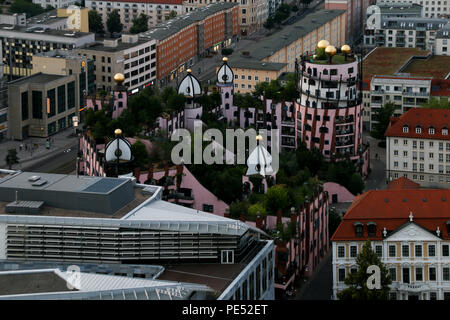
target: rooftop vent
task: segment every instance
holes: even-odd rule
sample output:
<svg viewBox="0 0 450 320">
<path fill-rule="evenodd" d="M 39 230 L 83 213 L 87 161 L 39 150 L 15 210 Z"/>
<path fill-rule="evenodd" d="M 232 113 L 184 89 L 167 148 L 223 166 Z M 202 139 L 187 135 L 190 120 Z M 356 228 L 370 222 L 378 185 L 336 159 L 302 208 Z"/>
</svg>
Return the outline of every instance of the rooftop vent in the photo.
<svg viewBox="0 0 450 320">
<path fill-rule="evenodd" d="M 39 214 L 42 207 L 43 207 L 44 203 L 43 201 L 13 201 L 15 202 L 8 203 L 5 207 L 5 209 L 6 213 L 25 214 Z"/>
<path fill-rule="evenodd" d="M 47 180 L 39 180 L 37 181 L 32 183 L 31 185 L 34 186 L 42 186 L 47 183 Z"/>
<path fill-rule="evenodd" d="M 42 177 L 35 175 L 34 176 L 30 176 L 28 179 L 29 182 L 35 182 L 37 181 Z"/>
</svg>

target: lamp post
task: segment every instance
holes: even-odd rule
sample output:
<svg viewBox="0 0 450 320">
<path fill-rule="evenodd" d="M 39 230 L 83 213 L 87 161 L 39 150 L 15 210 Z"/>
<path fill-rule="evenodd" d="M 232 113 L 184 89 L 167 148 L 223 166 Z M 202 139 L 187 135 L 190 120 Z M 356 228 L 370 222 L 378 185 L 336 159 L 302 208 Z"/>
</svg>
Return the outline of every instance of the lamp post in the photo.
<svg viewBox="0 0 450 320">
<path fill-rule="evenodd" d="M 79 121 L 78 116 L 73 116 L 72 119 L 73 124 L 74 128 L 75 134 L 78 140 L 77 154 L 76 165 L 76 171 L 77 179 L 79 175 L 79 171 L 80 153 L 80 138 L 78 135 L 78 129 Z"/>
</svg>

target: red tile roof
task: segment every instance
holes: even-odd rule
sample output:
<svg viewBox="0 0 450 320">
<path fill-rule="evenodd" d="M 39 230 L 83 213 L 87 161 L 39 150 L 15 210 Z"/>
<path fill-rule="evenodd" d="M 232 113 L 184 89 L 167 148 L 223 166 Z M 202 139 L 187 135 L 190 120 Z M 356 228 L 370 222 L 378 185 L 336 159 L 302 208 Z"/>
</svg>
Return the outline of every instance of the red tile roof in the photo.
<svg viewBox="0 0 450 320">
<path fill-rule="evenodd" d="M 447 80 L 441 79 L 434 79 L 436 80 L 432 80 L 431 87 L 431 96 L 441 97 L 444 96 L 450 97 L 450 79 L 445 79 Z"/>
<path fill-rule="evenodd" d="M 135 3 L 158 4 L 177 5 L 181 5 L 183 4 L 183 0 L 108 0 L 104 2 L 120 2 Z"/>
<path fill-rule="evenodd" d="M 413 212 L 413 221 L 417 224 L 435 234 L 437 227 L 441 229 L 441 237 L 444 239 L 450 239 L 450 237 L 447 232 L 446 222 L 450 219 L 450 189 L 417 189 L 413 190 L 374 190 L 366 192 L 354 201 L 343 218 L 343 220 L 330 240 L 335 241 L 340 241 L 363 240 L 368 238 L 366 223 L 371 222 L 376 222 L 376 237 L 370 237 L 371 240 L 382 240 L 382 232 L 384 227 L 389 232 L 397 229 L 409 221 L 410 212 Z M 355 237 L 354 222 L 360 222 L 364 224 L 364 229 L 363 238 Z"/>
<path fill-rule="evenodd" d="M 412 108 L 398 118 L 392 118 L 387 130 L 384 136 L 395 137 L 420 138 L 421 139 L 433 139 L 450 140 L 450 135 L 442 135 L 442 128 L 449 128 L 450 122 L 450 110 L 442 109 L 420 108 Z M 403 132 L 403 127 L 406 125 L 410 126 L 407 134 Z M 416 127 L 419 126 L 423 129 L 421 133 L 416 133 Z M 429 128 L 432 127 L 436 130 L 434 134 L 429 134 Z"/>
<path fill-rule="evenodd" d="M 420 189 L 420 184 L 416 183 L 411 180 L 406 178 L 407 177 L 401 177 L 397 179 L 390 182 L 389 183 L 387 187 L 388 190 L 395 190 L 414 189 Z"/>
</svg>

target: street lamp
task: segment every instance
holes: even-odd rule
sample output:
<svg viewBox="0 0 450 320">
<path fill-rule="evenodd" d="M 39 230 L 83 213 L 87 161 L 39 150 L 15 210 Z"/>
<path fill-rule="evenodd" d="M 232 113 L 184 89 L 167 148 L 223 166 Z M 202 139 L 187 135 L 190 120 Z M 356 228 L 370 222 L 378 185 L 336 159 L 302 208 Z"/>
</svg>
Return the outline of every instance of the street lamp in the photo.
<svg viewBox="0 0 450 320">
<path fill-rule="evenodd" d="M 72 119 L 73 124 L 75 132 L 75 134 L 78 140 L 77 154 L 76 165 L 76 173 L 78 179 L 79 173 L 79 169 L 80 155 L 79 157 L 80 151 L 80 139 L 78 136 L 78 129 L 79 121 L 78 116 L 73 116 Z"/>
</svg>

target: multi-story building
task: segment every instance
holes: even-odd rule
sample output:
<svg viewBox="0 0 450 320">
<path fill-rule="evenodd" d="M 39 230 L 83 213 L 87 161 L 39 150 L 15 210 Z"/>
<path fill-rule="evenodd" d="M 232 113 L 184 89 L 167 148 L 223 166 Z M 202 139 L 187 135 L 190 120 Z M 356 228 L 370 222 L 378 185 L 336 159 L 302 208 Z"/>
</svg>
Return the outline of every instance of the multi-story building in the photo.
<svg viewBox="0 0 450 320">
<path fill-rule="evenodd" d="M 156 40 L 157 52 L 157 78 L 162 86 L 172 80 L 195 63 L 197 57 L 211 51 L 218 51 L 221 47 L 229 46 L 239 32 L 238 17 L 238 7 L 236 3 L 223 2 L 219 2 L 188 13 L 180 17 L 177 17 L 144 33 L 140 34 L 140 38 Z"/>
<path fill-rule="evenodd" d="M 242 35 L 248 35 L 260 29 L 269 16 L 273 14 L 282 2 L 279 0 L 256 0 L 252 1 L 242 0 L 243 1 L 234 0 L 232 1 L 239 4 L 239 28 Z M 198 8 L 203 7 L 209 4 L 218 2 L 215 0 L 184 0 L 183 3 L 185 12 L 189 12 Z M 218 0 L 221 2 L 228 2 L 225 0 Z"/>
<path fill-rule="evenodd" d="M 140 184 L 133 178 L 82 177 L 71 175 L 2 171 L 0 175 L 0 259 L 9 263 L 30 264 L 36 268 L 45 263 L 63 264 L 71 263 L 91 265 L 92 271 L 109 273 L 120 272 L 123 276 L 144 278 L 154 273 L 153 279 L 188 283 L 208 286 L 219 300 L 249 300 L 274 299 L 274 244 L 266 233 L 242 222 L 181 206 L 161 200 L 164 189 L 160 186 Z M 149 266 L 160 270 L 152 273 Z"/>
<path fill-rule="evenodd" d="M 37 28 L 59 30 L 70 30 L 82 32 L 89 32 L 88 17 L 88 8 L 81 8 L 77 6 L 71 6 L 67 8 L 61 8 L 45 12 L 39 15 L 31 17 L 26 20 L 26 26 L 29 28 Z"/>
<path fill-rule="evenodd" d="M 370 15 L 367 20 L 364 36 L 364 45 L 368 47 L 380 46 L 391 47 L 404 47 L 425 49 L 430 51 L 435 50 L 435 43 L 437 32 L 445 27 L 450 20 L 439 18 L 424 18 L 420 17 L 419 8 L 422 7 L 415 5 L 411 5 L 411 7 L 395 7 L 391 10 L 389 6 L 370 6 L 367 11 Z M 397 15 L 390 11 L 399 11 Z"/>
<path fill-rule="evenodd" d="M 142 89 L 146 86 L 153 83 L 156 78 L 157 70 L 156 44 L 154 39 L 141 38 L 137 35 L 133 35 L 123 34 L 121 39 L 106 39 L 102 42 L 99 42 L 87 47 L 78 49 L 77 52 L 86 57 L 94 62 L 94 69 L 96 88 L 98 90 L 103 90 L 110 92 L 114 84 L 114 75 L 120 73 L 125 76 L 125 80 L 124 84 L 130 92 L 135 93 Z"/>
<path fill-rule="evenodd" d="M 450 181 L 450 139 L 448 133 L 450 111 L 443 109 L 415 108 L 408 111 L 398 118 L 392 118 L 389 126 L 386 132 L 386 178 L 388 181 L 403 176 L 419 184 L 424 187 L 441 188 L 448 188 Z"/>
<path fill-rule="evenodd" d="M 423 17 L 435 17 L 450 18 L 450 2 L 446 0 L 437 1 L 431 0 L 376 0 L 377 4 L 389 6 L 395 5 L 399 5 L 403 6 L 413 4 L 417 4 L 423 6 Z"/>
<path fill-rule="evenodd" d="M 0 110 L 0 142 L 7 138 L 8 124 L 8 108 L 4 107 L 1 107 Z"/>
<path fill-rule="evenodd" d="M 346 22 L 347 28 L 346 37 L 347 43 L 352 43 L 357 40 L 361 37 L 365 21 L 366 13 L 368 7 L 375 0 L 325 0 L 325 9 L 338 10 L 346 10 Z"/>
<path fill-rule="evenodd" d="M 0 28 L 0 39 L 2 46 L 2 51 L 3 73 L 10 79 L 32 75 L 32 60 L 34 55 L 38 53 L 51 51 L 56 49 L 65 50 L 69 50 L 81 47 L 95 42 L 95 35 L 92 33 L 87 33 L 71 31 L 57 30 L 48 30 L 41 28 L 29 28 L 7 25 L 2 25 Z"/>
<path fill-rule="evenodd" d="M 90 0 L 85 0 L 85 6 L 91 10 L 95 10 L 100 14 L 105 25 L 105 31 L 106 29 L 106 23 L 108 16 L 113 10 L 117 10 L 119 14 L 124 27 L 124 31 L 128 31 L 133 25 L 133 20 L 143 14 L 147 15 L 149 19 L 148 22 L 150 28 L 168 20 L 172 12 L 175 12 L 178 16 L 184 13 L 182 0 L 110 0 L 106 1 Z"/>
<path fill-rule="evenodd" d="M 41 5 L 41 7 L 46 8 L 48 7 L 46 6 L 50 6 L 54 8 L 64 8 L 74 4 L 78 1 L 75 0 L 33 0 L 33 3 Z"/>
<path fill-rule="evenodd" d="M 388 270 L 392 280 L 389 297 L 393 300 L 450 300 L 450 256 L 449 252 L 450 242 L 450 225 L 448 219 L 450 190 L 411 189 L 412 186 L 404 189 L 374 190 L 364 193 L 354 201 L 344 216 L 340 225 L 332 237 L 333 295 L 336 300 L 338 292 L 346 288 L 344 281 L 349 274 L 357 270 L 356 259 L 366 241 L 370 239 L 372 247 Z"/>
<path fill-rule="evenodd" d="M 0 16 L 0 24 L 7 24 L 12 25 L 27 26 L 26 15 L 25 13 L 18 14 L 18 13 L 11 14 L 5 13 L 1 13 Z"/>
<path fill-rule="evenodd" d="M 438 55 L 450 55 L 450 35 L 449 37 L 450 31 L 450 23 L 448 23 L 445 27 L 440 30 L 437 31 L 437 33 L 435 41 L 435 54 Z"/>
<path fill-rule="evenodd" d="M 60 131 L 68 127 L 72 126 L 72 116 L 79 116 L 79 109 L 82 104 L 83 90 L 87 90 L 80 86 L 79 77 L 75 74 L 66 76 L 37 73 L 8 83 L 8 102 L 9 106 L 8 115 L 9 136 L 15 139 L 21 140 L 29 136 L 40 137 L 47 137 Z"/>
</svg>

